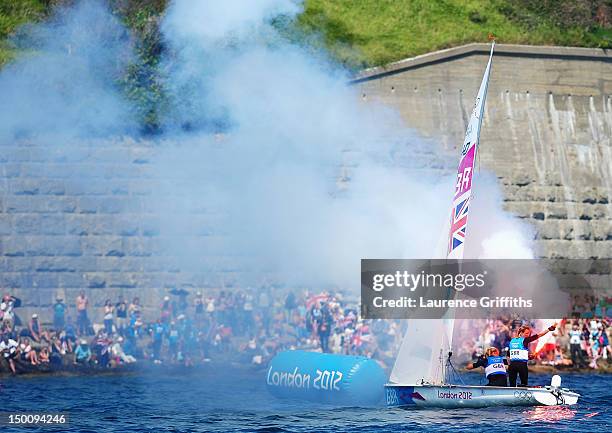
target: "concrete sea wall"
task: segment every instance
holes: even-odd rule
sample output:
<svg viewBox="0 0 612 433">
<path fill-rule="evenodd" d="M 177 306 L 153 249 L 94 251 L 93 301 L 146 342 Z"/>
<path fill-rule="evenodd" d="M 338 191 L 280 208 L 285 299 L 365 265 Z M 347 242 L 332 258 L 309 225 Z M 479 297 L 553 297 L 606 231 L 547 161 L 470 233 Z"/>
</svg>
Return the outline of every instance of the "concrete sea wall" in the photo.
<svg viewBox="0 0 612 433">
<path fill-rule="evenodd" d="M 494 58 L 481 137 L 480 160 L 482 167 L 495 173 L 503 187 L 505 198 L 505 209 L 519 217 L 527 220 L 536 227 L 538 255 L 546 257 L 587 258 L 612 258 L 612 252 L 612 87 L 612 55 L 604 50 L 576 48 L 497 45 Z M 407 124 L 424 135 L 440 141 L 448 151 L 456 151 L 462 144 L 466 126 L 486 63 L 490 45 L 472 44 L 404 60 L 384 67 L 364 71 L 354 82 L 361 89 L 363 103 L 384 103 L 398 110 Z"/>
<path fill-rule="evenodd" d="M 89 141 L 58 146 L 25 140 L 0 144 L 0 287 L 24 299 L 27 312 L 36 309 L 48 316 L 54 297 L 61 294 L 71 305 L 80 289 L 87 289 L 93 304 L 99 306 L 107 298 L 140 296 L 144 304 L 153 309 L 169 288 L 234 287 L 238 271 L 230 258 L 215 255 L 216 235 L 206 228 L 215 217 L 209 209 L 194 210 L 194 227 L 176 227 L 176 234 L 160 233 L 151 192 L 158 187 L 150 160 L 157 151 L 154 143 L 123 138 L 111 141 Z M 481 139 L 480 163 L 496 174 L 503 186 L 506 210 L 536 226 L 538 253 L 543 257 L 612 258 L 612 141 L 612 56 L 600 50 L 499 45 L 495 56 Z M 360 88 L 362 103 L 384 103 L 397 109 L 410 127 L 433 140 L 441 142 L 450 155 L 460 144 L 486 60 L 488 46 L 475 44 L 409 59 L 383 68 L 364 71 L 353 83 Z M 186 268 L 179 258 L 166 254 L 167 237 L 185 234 L 207 254 Z"/>
</svg>

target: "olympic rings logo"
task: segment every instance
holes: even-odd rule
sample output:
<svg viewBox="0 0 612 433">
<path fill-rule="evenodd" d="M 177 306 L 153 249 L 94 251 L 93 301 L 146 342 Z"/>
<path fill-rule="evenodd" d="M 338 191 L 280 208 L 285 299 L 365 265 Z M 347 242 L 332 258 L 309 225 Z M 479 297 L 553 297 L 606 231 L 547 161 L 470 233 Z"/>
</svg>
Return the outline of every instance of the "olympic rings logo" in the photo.
<svg viewBox="0 0 612 433">
<path fill-rule="evenodd" d="M 530 400 L 532 397 L 532 393 L 529 391 L 515 391 L 514 394 L 515 398 L 521 399 L 524 400 Z"/>
</svg>

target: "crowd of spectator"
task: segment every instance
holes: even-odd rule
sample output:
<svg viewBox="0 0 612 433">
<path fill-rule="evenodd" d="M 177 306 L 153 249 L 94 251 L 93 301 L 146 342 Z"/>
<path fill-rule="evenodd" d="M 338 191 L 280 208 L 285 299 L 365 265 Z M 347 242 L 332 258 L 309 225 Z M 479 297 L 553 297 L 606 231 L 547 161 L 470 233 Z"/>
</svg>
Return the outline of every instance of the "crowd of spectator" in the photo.
<svg viewBox="0 0 612 433">
<path fill-rule="evenodd" d="M 571 367 L 595 369 L 599 369 L 604 361 L 607 365 L 612 363 L 612 348 L 610 344 L 610 337 L 612 333 L 612 322 L 609 318 L 611 299 L 604 296 L 597 297 L 591 294 L 578 294 L 573 296 L 572 315 L 560 321 L 556 331 L 545 336 L 538 342 L 532 344 L 533 363 L 541 365 L 549 365 L 557 367 Z M 507 350 L 510 339 L 514 336 L 515 330 L 526 322 L 510 318 L 484 321 L 465 321 L 460 333 L 470 337 L 463 340 L 459 353 L 475 359 L 485 351 L 487 347 L 496 347 L 502 351 Z M 528 323 L 533 329 L 539 330 L 548 327 L 551 321 L 536 320 Z"/>
<path fill-rule="evenodd" d="M 359 317 L 357 301 L 337 292 L 312 293 L 307 290 L 263 289 L 239 289 L 191 293 L 183 289 L 169 291 L 162 299 L 158 309 L 145 313 L 138 296 L 129 301 L 121 296 L 116 300 L 106 299 L 101 307 L 92 307 L 86 293 L 82 290 L 70 306 L 60 296 L 54 301 L 48 322 L 42 323 L 37 312 L 25 320 L 19 318 L 20 300 L 8 294 L 4 295 L 0 304 L 0 370 L 9 369 L 14 373 L 39 369 L 70 368 L 75 365 L 103 367 L 112 367 L 143 362 L 187 366 L 214 361 L 263 365 L 279 351 L 293 349 L 316 350 L 330 353 L 360 355 L 374 358 L 385 367 L 391 367 L 405 331 L 405 321 L 379 320 L 364 320 Z M 542 364 L 596 368 L 603 362 L 612 362 L 612 354 L 609 342 L 610 322 L 607 317 L 607 301 L 575 298 L 582 310 L 572 318 L 563 320 L 557 331 L 545 338 L 533 361 Z M 461 345 L 455 358 L 464 359 L 479 355 L 490 345 L 505 350 L 514 332 L 524 321 L 499 319 L 486 321 L 458 321 L 455 340 Z M 586 302 L 593 306 L 593 311 L 584 308 Z M 537 330 L 545 324 L 533 322 Z M 90 315 L 100 319 L 95 322 Z"/>
<path fill-rule="evenodd" d="M 52 368 L 65 368 L 71 365 L 84 365 L 110 367 L 144 361 L 156 364 L 175 364 L 188 366 L 213 360 L 226 360 L 246 364 L 263 365 L 280 350 L 293 349 L 319 350 L 324 352 L 362 355 L 376 358 L 383 362 L 390 363 L 401 337 L 399 322 L 361 320 L 355 303 L 345 301 L 341 293 L 323 293 L 312 294 L 307 291 L 289 291 L 270 288 L 259 290 L 230 290 L 211 293 L 205 296 L 201 291 L 191 294 L 185 290 L 171 290 L 162 300 L 158 310 L 146 317 L 137 297 L 128 302 L 122 297 L 114 301 L 106 299 L 99 312 L 100 324 L 91 320 L 92 307 L 84 290 L 77 296 L 71 309 L 60 296 L 52 306 L 51 320 L 43 324 L 35 312 L 25 323 L 17 314 L 21 301 L 8 294 L 4 295 L 0 309 L 0 349 L 1 355 L 0 368 L 8 368 L 14 373 L 21 370 L 30 371 L 42 365 Z"/>
</svg>

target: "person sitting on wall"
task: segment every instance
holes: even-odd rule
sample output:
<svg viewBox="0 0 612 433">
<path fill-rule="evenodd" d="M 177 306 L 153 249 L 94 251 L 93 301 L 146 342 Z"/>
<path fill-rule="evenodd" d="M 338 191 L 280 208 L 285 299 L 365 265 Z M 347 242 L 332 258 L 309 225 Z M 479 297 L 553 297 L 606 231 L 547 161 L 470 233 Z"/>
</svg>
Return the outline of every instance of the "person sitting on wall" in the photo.
<svg viewBox="0 0 612 433">
<path fill-rule="evenodd" d="M 0 342 L 0 352 L 4 358 L 8 363 L 12 373 L 16 375 L 15 361 L 14 361 L 18 354 L 18 342 L 11 338 L 10 339 L 9 333 L 4 333 Z"/>
<path fill-rule="evenodd" d="M 87 364 L 91 361 L 92 353 L 87 341 L 86 339 L 81 339 L 79 344 L 76 348 L 75 352 L 75 363 L 83 364 Z"/>
<path fill-rule="evenodd" d="M 95 356 L 95 359 L 100 366 L 104 367 L 108 366 L 111 358 L 110 355 L 110 346 L 112 341 L 108 335 L 101 329 L 96 336 L 93 346 L 93 352 Z"/>
<path fill-rule="evenodd" d="M 29 361 L 31 365 L 38 365 L 39 363 L 37 353 L 33 348 L 30 341 L 28 337 L 22 337 L 19 347 L 20 356 L 22 361 Z"/>
<path fill-rule="evenodd" d="M 115 342 L 111 346 L 111 353 L 114 358 L 119 360 L 120 363 L 125 363 L 127 364 L 136 362 L 136 358 L 131 355 L 127 354 L 122 346 L 124 339 L 123 337 L 119 336 Z"/>
<path fill-rule="evenodd" d="M 56 334 L 52 336 L 50 346 L 50 353 L 49 357 L 51 365 L 60 366 L 62 363 L 62 358 L 66 353 L 66 349 L 63 348 L 62 342 L 56 332 Z"/>
<path fill-rule="evenodd" d="M 28 336 L 33 339 L 37 343 L 41 341 L 41 331 L 40 324 L 38 320 L 38 315 L 35 313 L 36 314 L 32 314 L 31 320 L 29 321 L 28 330 L 29 331 Z"/>
<path fill-rule="evenodd" d="M 507 387 L 507 373 L 506 369 L 507 361 L 504 357 L 500 356 L 500 350 L 496 347 L 489 347 L 486 351 L 485 355 L 479 357 L 477 361 L 473 363 L 469 363 L 466 367 L 466 369 L 471 370 L 480 367 L 484 367 L 486 377 L 488 380 L 487 386 L 498 386 Z"/>
<path fill-rule="evenodd" d="M 77 345 L 76 329 L 74 325 L 70 316 L 66 316 L 66 321 L 65 328 L 59 333 L 59 337 L 63 348 L 69 353 L 73 352 Z"/>
<path fill-rule="evenodd" d="M 39 362 L 42 364 L 49 364 L 50 362 L 50 354 L 48 346 L 43 346 L 40 351 L 39 354 Z"/>
</svg>

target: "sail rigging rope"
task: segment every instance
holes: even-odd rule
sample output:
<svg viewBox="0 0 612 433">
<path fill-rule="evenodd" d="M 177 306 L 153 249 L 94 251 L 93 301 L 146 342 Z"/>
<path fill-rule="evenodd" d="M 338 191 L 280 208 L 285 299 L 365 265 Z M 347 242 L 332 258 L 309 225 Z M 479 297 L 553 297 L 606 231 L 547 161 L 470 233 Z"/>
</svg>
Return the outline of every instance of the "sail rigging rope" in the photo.
<svg viewBox="0 0 612 433">
<path fill-rule="evenodd" d="M 452 383 L 458 380 L 459 381 L 461 385 L 466 385 L 466 384 L 463 379 L 461 374 L 457 371 L 453 364 L 451 360 L 452 354 L 452 352 L 449 352 L 446 364 L 447 368 L 447 370 L 451 373 L 449 376 L 450 379 L 449 383 Z"/>
</svg>

